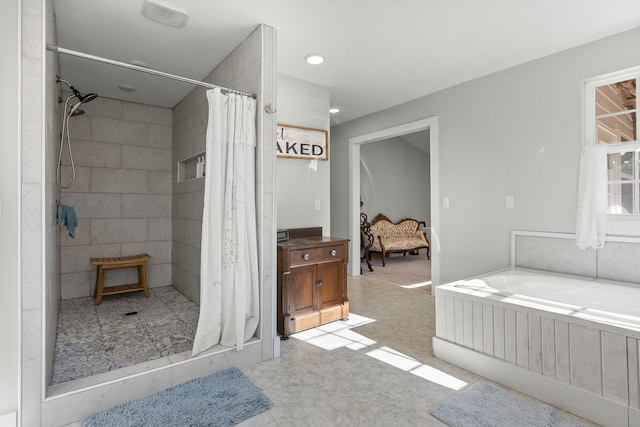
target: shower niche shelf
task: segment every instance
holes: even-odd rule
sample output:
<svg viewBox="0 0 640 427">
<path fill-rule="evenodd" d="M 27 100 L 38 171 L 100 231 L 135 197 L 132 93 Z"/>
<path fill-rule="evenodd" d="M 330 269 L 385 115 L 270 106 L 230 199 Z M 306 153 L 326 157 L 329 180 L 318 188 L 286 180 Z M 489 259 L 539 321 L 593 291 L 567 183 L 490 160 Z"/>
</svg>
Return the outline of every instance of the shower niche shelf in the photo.
<svg viewBox="0 0 640 427">
<path fill-rule="evenodd" d="M 190 181 L 202 178 L 204 178 L 204 175 L 199 175 L 198 164 L 200 158 L 206 158 L 206 151 L 201 151 L 181 160 L 178 161 L 177 168 L 177 182 L 183 182 Z"/>
</svg>

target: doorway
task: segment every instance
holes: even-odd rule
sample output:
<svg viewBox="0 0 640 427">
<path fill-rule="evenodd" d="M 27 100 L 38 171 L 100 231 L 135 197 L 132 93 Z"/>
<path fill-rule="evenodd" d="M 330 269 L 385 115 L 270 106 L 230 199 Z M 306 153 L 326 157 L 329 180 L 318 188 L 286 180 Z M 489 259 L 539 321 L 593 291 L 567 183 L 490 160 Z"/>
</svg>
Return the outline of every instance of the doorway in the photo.
<svg viewBox="0 0 640 427">
<path fill-rule="evenodd" d="M 432 282 L 434 287 L 439 284 L 439 273 L 440 269 L 438 235 L 440 222 L 438 204 L 439 197 L 438 142 L 438 117 L 434 116 L 355 137 L 349 139 L 349 237 L 352 242 L 359 242 L 360 182 L 360 149 L 362 145 L 426 130 L 430 132 L 430 162 L 431 224 L 431 254 Z M 351 244 L 350 249 L 348 270 L 350 275 L 355 276 L 360 275 L 360 264 L 359 245 Z"/>
</svg>

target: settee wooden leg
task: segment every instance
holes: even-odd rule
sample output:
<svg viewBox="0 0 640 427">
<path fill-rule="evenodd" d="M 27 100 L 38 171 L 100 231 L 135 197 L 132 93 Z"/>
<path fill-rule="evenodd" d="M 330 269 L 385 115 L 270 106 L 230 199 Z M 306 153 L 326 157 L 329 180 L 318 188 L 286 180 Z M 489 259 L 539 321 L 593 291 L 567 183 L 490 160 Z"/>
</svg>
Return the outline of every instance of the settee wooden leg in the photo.
<svg viewBox="0 0 640 427">
<path fill-rule="evenodd" d="M 382 262 L 383 268 L 386 264 L 385 262 L 386 256 L 386 255 L 384 251 L 382 253 Z"/>
<path fill-rule="evenodd" d="M 430 247 L 427 247 L 427 258 L 428 260 L 432 259 L 430 257 Z"/>
</svg>

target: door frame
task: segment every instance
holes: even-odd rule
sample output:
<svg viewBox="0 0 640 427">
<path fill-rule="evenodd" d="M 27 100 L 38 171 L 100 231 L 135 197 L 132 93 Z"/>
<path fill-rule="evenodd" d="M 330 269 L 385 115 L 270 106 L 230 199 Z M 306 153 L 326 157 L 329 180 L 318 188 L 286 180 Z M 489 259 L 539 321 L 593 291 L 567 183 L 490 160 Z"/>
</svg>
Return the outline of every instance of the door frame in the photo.
<svg viewBox="0 0 640 427">
<path fill-rule="evenodd" d="M 392 138 L 429 129 L 430 137 L 430 179 L 431 201 L 431 237 L 430 241 L 431 249 L 432 289 L 440 283 L 439 231 L 440 227 L 439 190 L 439 152 L 438 119 L 436 115 L 404 124 L 349 138 L 349 236 L 351 243 L 350 247 L 348 271 L 351 276 L 360 276 L 360 247 L 359 243 L 360 217 L 360 149 L 361 145 Z"/>
</svg>

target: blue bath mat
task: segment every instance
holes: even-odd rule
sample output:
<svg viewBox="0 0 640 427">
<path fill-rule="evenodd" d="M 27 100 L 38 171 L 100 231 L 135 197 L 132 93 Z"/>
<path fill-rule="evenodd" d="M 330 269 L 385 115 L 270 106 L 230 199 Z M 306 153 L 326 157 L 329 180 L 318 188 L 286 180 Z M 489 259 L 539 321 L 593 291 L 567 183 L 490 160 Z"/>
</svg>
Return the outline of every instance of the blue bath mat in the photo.
<svg viewBox="0 0 640 427">
<path fill-rule="evenodd" d="M 95 413 L 84 419 L 81 424 L 84 427 L 188 427 L 212 427 L 233 426 L 271 408 L 271 401 L 237 368 L 230 368 L 205 377 L 198 378 L 139 399 L 125 403 L 104 411 Z"/>
<path fill-rule="evenodd" d="M 515 427 L 585 427 L 583 424 L 568 418 L 551 406 L 534 402 L 486 382 L 478 382 L 462 392 L 436 406 L 431 413 L 440 420 L 453 427 Z"/>
</svg>

